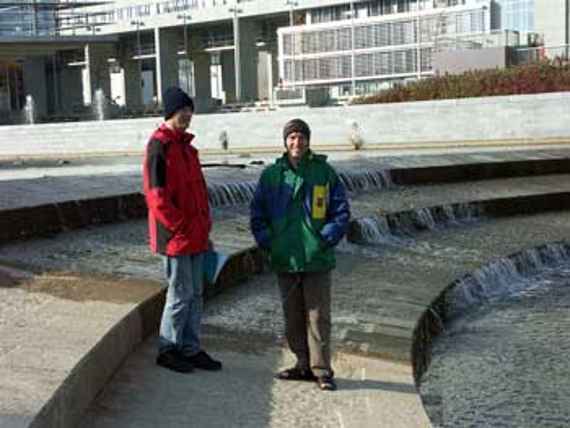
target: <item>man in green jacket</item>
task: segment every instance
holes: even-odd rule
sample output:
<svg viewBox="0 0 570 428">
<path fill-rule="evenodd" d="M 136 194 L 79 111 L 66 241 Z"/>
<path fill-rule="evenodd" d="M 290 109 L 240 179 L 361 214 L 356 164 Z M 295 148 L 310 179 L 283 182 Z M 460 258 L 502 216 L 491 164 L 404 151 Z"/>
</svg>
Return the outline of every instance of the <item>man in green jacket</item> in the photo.
<svg viewBox="0 0 570 428">
<path fill-rule="evenodd" d="M 284 126 L 283 135 L 286 153 L 262 172 L 251 206 L 251 229 L 259 246 L 269 251 L 272 268 L 277 274 L 285 320 L 285 334 L 290 348 L 297 358 L 296 366 L 277 373 L 277 379 L 316 381 L 322 390 L 336 390 L 331 363 L 330 343 L 331 327 L 331 271 L 336 265 L 334 249 L 347 230 L 350 212 L 344 188 L 333 168 L 327 163 L 326 156 L 314 154 L 309 148 L 311 132 L 309 126 L 300 119 L 293 119 Z"/>
</svg>

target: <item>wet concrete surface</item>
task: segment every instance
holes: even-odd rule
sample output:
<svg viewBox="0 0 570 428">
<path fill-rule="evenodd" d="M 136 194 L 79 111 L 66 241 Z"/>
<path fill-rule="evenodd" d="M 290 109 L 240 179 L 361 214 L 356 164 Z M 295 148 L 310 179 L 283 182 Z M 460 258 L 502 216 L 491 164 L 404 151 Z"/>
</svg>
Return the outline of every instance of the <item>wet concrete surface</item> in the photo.
<svg viewBox="0 0 570 428">
<path fill-rule="evenodd" d="M 359 369 L 365 368 L 369 357 L 385 357 L 398 360 L 409 354 L 413 328 L 426 306 L 452 280 L 499 255 L 506 255 L 524 248 L 559 239 L 567 230 L 570 234 L 570 223 L 563 214 L 547 214 L 459 226 L 423 235 L 416 241 L 405 246 L 386 246 L 362 248 L 346 244 L 339 254 L 339 264 L 334 276 L 333 307 L 333 335 L 336 349 L 364 356 Z M 291 420 L 300 426 L 341 426 L 337 420 L 331 419 L 331 410 L 308 417 L 303 402 L 316 400 L 312 407 L 329 406 L 331 398 L 315 393 L 314 385 L 280 386 L 269 380 L 271 373 L 286 365 L 275 345 L 281 343 L 283 326 L 275 279 L 268 273 L 215 298 L 207 305 L 204 321 L 204 331 L 209 341 L 214 341 L 216 345 L 206 342 L 217 355 L 229 361 L 228 378 L 249 373 L 241 364 L 258 366 L 248 358 L 248 349 L 266 352 L 264 363 L 259 363 L 260 375 L 250 377 L 252 390 L 265 389 L 273 401 L 268 406 L 266 397 L 244 398 L 250 406 L 266 408 L 264 416 L 254 414 L 250 422 L 240 419 L 238 426 L 271 426 L 285 426 L 282 422 Z M 138 398 L 130 402 L 132 387 L 125 383 L 122 370 L 90 411 L 94 426 L 120 426 L 135 414 L 141 426 L 151 426 L 157 418 L 156 411 L 143 411 L 139 406 L 158 392 L 152 387 L 156 369 L 152 365 L 154 343 L 152 339 L 127 360 L 124 370 L 149 385 L 142 389 L 136 389 Z M 182 420 L 189 420 L 201 405 L 210 406 L 213 392 L 207 392 L 204 398 L 197 388 L 197 402 L 172 399 L 180 404 L 171 426 L 182 426 Z M 186 396 L 184 391 L 195 388 L 194 378 L 173 375 L 167 390 L 171 397 Z M 216 390 L 230 401 L 228 412 L 238 414 L 243 407 L 233 402 L 241 389 L 233 380 L 227 383 L 223 392 Z M 387 426 L 424 426 L 411 423 L 378 424 L 379 419 L 372 419 L 368 425 L 347 418 L 342 426 L 364 427 Z M 213 413 L 206 426 L 222 426 L 227 423 L 226 414 L 215 417 Z M 290 419 L 283 419 L 275 409 L 281 401 L 289 403 L 288 414 Z M 342 363 L 338 363 L 341 389 L 348 376 Z M 386 395 L 399 402 L 401 395 L 396 391 L 383 391 L 379 396 Z M 371 396 L 373 409 L 381 412 L 378 397 Z M 206 380 L 209 374 L 198 373 L 197 385 Z M 377 381 L 385 381 L 392 371 L 380 373 Z M 411 377 L 399 382 L 411 388 Z M 358 416 L 362 410 L 360 406 L 353 409 L 351 414 Z M 364 388 L 363 384 L 355 383 L 355 388 Z M 408 366 L 403 360 L 402 370 Z M 121 404 L 113 407 L 117 399 Z"/>
<path fill-rule="evenodd" d="M 128 314 L 142 300 L 156 293 L 158 286 L 145 280 L 121 280 L 74 273 L 47 273 L 35 276 L 28 273 L 19 275 L 17 271 L 0 267 L 4 277 L 9 276 L 13 281 L 0 283 L 0 371 L 2 386 L 0 390 L 0 426 L 8 428 L 15 426 L 26 426 L 70 374 L 72 370 L 93 347 L 120 319 Z"/>
<path fill-rule="evenodd" d="M 112 383 L 89 411 L 82 426 L 95 428 L 114 427 L 180 427 L 184 426 L 221 427 L 377 427 L 380 421 L 394 421 L 389 425 L 395 427 L 428 426 L 425 417 L 413 411 L 418 405 L 415 389 L 409 382 L 406 367 L 394 363 L 366 358 L 338 356 L 335 360 L 339 390 L 334 393 L 322 393 L 311 383 L 275 381 L 271 376 L 277 367 L 287 367 L 294 363 L 290 355 L 281 348 L 270 346 L 259 349 L 252 345 L 249 350 L 234 350 L 228 340 L 221 343 L 206 339 L 206 345 L 213 354 L 224 362 L 224 371 L 216 373 L 198 372 L 183 376 L 160 369 L 151 363 L 155 356 L 155 344 L 152 338 L 145 343 L 127 361 Z"/>
<path fill-rule="evenodd" d="M 414 386 L 409 359 L 413 328 L 429 302 L 452 280 L 497 256 L 567 237 L 570 232 L 570 222 L 564 212 L 489 221 L 485 219 L 425 233 L 399 243 L 363 247 L 343 242 L 339 250 L 338 267 L 334 274 L 333 317 L 335 349 L 345 352 L 337 354 L 340 393 L 337 398 L 318 392 L 314 385 L 274 384 L 269 375 L 290 362 L 290 356 L 281 349 L 283 325 L 275 282 L 270 274 L 261 275 L 244 285 L 220 295 L 207 305 L 204 323 L 207 345 L 225 360 L 228 376 L 208 377 L 209 373 L 194 373 L 195 378 L 165 373 L 154 366 L 153 337 L 132 355 L 89 413 L 92 426 L 125 426 L 137 420 L 137 426 L 156 426 L 161 414 L 177 414 L 164 425 L 185 426 L 202 406 L 208 421 L 204 426 L 227 426 L 228 415 L 214 403 L 228 401 L 240 426 L 316 426 L 377 427 L 379 421 L 391 421 L 389 427 L 428 426 Z M 0 246 L 0 265 L 36 273 L 20 278 L 7 268 L 0 269 L 0 330 L 5 343 L 0 350 L 0 370 L 9 381 L 0 391 L 0 423 L 23 424 L 46 401 L 80 358 L 111 325 L 132 309 L 135 301 L 157 290 L 162 279 L 161 260 L 147 251 L 145 221 L 136 221 L 64 233 L 49 238 Z M 425 193 L 414 189 L 398 189 L 362 195 L 353 201 L 354 213 L 361 214 L 416 205 L 454 202 L 468 193 L 470 197 L 488 197 L 502 191 L 526 190 L 525 181 L 513 179 L 486 190 L 478 183 L 451 185 L 444 191 L 424 185 Z M 247 227 L 246 208 L 218 213 L 213 237 L 219 249 L 232 253 L 253 243 Z M 565 177 L 533 177 L 528 187 L 541 192 L 558 185 L 565 186 Z M 187 399 L 190 394 L 199 394 L 200 400 Z M 41 359 L 36 358 L 38 348 L 46 355 Z M 369 378 L 357 375 L 363 371 L 372 373 Z M 346 359 L 347 353 L 360 355 Z M 252 412 L 251 425 L 246 417 Z M 155 387 L 158 375 L 160 389 Z"/>
<path fill-rule="evenodd" d="M 139 156 L 111 157 L 46 160 L 7 162 L 0 164 L 0 209 L 11 209 L 81 199 L 103 197 L 119 194 L 140 192 L 142 184 L 140 155 Z M 541 150 L 513 150 L 478 152 L 451 153 L 427 155 L 390 155 L 380 156 L 374 153 L 335 153 L 330 155 L 330 159 L 339 168 L 353 169 L 378 168 L 382 169 L 450 165 L 500 161 L 565 158 L 570 157 L 570 148 Z M 203 163 L 223 163 L 248 165 L 245 169 L 217 167 L 204 169 L 207 179 L 210 183 L 230 181 L 256 180 L 264 165 L 252 165 L 253 162 L 271 163 L 276 156 L 258 156 L 244 157 L 232 156 L 203 156 Z"/>
<path fill-rule="evenodd" d="M 405 374 L 398 382 L 413 388 L 411 369 L 407 363 L 415 323 L 431 300 L 452 280 L 499 255 L 505 255 L 524 248 L 559 239 L 570 233 L 570 222 L 564 212 L 469 223 L 422 234 L 401 244 L 362 247 L 347 243 L 342 243 L 334 276 L 333 313 L 335 349 L 368 357 L 383 357 L 402 362 Z M 66 326 L 81 313 L 90 312 L 96 315 L 107 310 L 116 315 L 129 307 L 129 302 L 122 302 L 119 297 L 111 299 L 102 292 L 86 291 L 83 299 L 71 298 L 78 290 L 69 284 L 62 272 L 82 272 L 84 276 L 108 274 L 112 285 L 119 278 L 162 280 L 161 259 L 149 254 L 145 243 L 146 225 L 143 220 L 66 233 L 47 239 L 16 243 L 0 247 L 0 263 L 12 266 L 33 266 L 49 278 L 53 286 L 42 288 L 41 284 L 27 289 L 19 286 L 0 289 L 5 294 L 0 312 L 7 323 L 3 338 L 15 331 L 12 323 L 22 323 L 22 331 L 41 329 L 30 323 L 28 313 L 37 311 L 37 319 L 55 317 L 52 312 L 62 304 L 69 315 L 62 320 Z M 256 363 L 246 356 L 251 348 L 266 353 L 259 369 L 267 375 L 285 364 L 280 357 L 283 325 L 275 281 L 271 274 L 264 274 L 213 299 L 206 307 L 204 326 L 207 339 L 218 343 L 214 349 L 227 360 L 243 361 L 227 369 L 239 371 L 234 390 L 230 387 L 212 393 L 225 395 L 219 399 L 238 396 L 246 376 L 254 386 L 274 395 L 278 403 L 303 403 L 298 397 L 304 389 L 274 385 L 266 378 L 252 381 L 245 367 Z M 136 403 L 151 400 L 156 391 L 147 387 L 147 371 L 153 369 L 152 340 L 129 358 L 142 361 L 144 369 L 136 372 L 138 397 L 129 405 L 130 393 L 113 383 L 108 387 L 123 399 L 125 404 L 111 413 L 119 426 L 135 412 L 137 422 L 147 420 L 150 427 L 157 416 L 153 413 L 140 414 Z M 224 251 L 234 251 L 252 242 L 247 227 L 247 217 L 243 213 L 220 215 L 214 229 L 214 241 Z M 322 418 L 307 419 L 307 426 L 335 426 L 325 405 L 330 399 L 318 394 L 313 396 L 323 406 Z M 12 370 L 20 352 L 27 352 L 29 348 L 8 345 L 2 360 L 6 370 Z M 187 377 L 168 377 L 167 391 L 175 396 L 189 388 Z M 284 426 L 279 412 L 262 405 L 264 417 L 269 426 Z M 78 328 L 84 333 L 99 335 L 109 325 L 96 323 Z M 298 404 L 289 409 L 294 421 L 304 420 L 306 412 L 304 405 Z M 191 417 L 194 411 L 181 403 L 174 407 L 181 420 Z M 56 373 L 43 390 L 45 394 L 56 385 L 56 379 L 66 373 L 62 371 Z M 377 194 L 366 194 L 359 198 L 365 206 L 376 200 Z M 100 401 L 91 412 L 102 410 L 102 422 L 110 418 Z M 233 398 L 238 408 L 255 406 L 255 402 L 246 402 Z M 208 426 L 223 426 L 227 414 L 218 414 L 220 419 Z M 45 344 L 60 342 L 44 330 Z M 392 390 L 387 398 L 399 402 L 401 393 Z M 342 363 L 339 367 L 339 376 L 350 378 Z M 240 338 L 240 347 L 231 346 L 231 338 Z M 375 381 L 381 382 L 389 373 L 380 373 Z M 71 364 L 80 353 L 63 359 Z M 344 426 L 378 426 L 374 425 L 351 425 L 349 417 Z M 359 369 L 373 363 L 366 358 Z M 77 305 L 76 314 L 69 310 L 69 305 Z M 314 391 L 314 385 L 300 387 Z M 55 306 L 44 303 L 53 300 Z M 57 353 L 51 358 L 60 358 Z"/>
<path fill-rule="evenodd" d="M 455 203 L 464 203 L 481 200 L 550 193 L 570 191 L 570 175 L 546 175 L 548 176 L 525 177 L 466 182 L 415 186 L 397 186 L 375 193 L 375 198 L 357 198 L 351 203 L 353 218 L 374 213 L 387 213 Z"/>
<path fill-rule="evenodd" d="M 561 428 L 570 425 L 570 411 L 568 404 L 570 366 L 567 359 L 570 343 L 568 332 L 570 325 L 570 265 L 567 263 L 547 269 L 529 278 L 517 280 L 528 284 L 516 285 L 517 279 L 513 279 L 513 288 L 523 290 L 491 300 L 446 325 L 446 331 L 434 341 L 432 364 L 424 375 L 421 388 L 422 398 L 435 427 L 480 426 L 530 428 L 543 427 Z"/>
</svg>

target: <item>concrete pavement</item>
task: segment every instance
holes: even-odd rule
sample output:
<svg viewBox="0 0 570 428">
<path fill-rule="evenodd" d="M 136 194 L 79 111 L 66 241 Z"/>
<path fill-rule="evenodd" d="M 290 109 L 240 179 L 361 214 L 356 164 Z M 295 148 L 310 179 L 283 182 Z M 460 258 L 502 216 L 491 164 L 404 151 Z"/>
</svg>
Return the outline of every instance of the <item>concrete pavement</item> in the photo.
<svg viewBox="0 0 570 428">
<path fill-rule="evenodd" d="M 564 215 L 548 214 L 469 229 L 467 235 L 428 238 L 430 245 L 398 250 L 394 255 L 383 255 L 381 270 L 347 267 L 338 270 L 337 283 L 347 283 L 337 292 L 336 342 L 342 352 L 336 358 L 341 392 L 332 397 L 318 393 L 313 385 L 275 384 L 269 374 L 289 361 L 280 346 L 279 308 L 272 280 L 262 275 L 210 302 L 206 328 L 207 345 L 225 359 L 228 377 L 198 372 L 185 378 L 158 370 L 153 366 L 152 338 L 137 349 L 137 344 L 154 328 L 160 301 L 157 293 L 160 276 L 160 261 L 148 254 L 143 240 L 144 222 L 113 225 L 65 233 L 49 239 L 0 246 L 0 293 L 0 330 L 5 343 L 0 348 L 0 364 L 7 380 L 1 390 L 0 426 L 51 426 L 73 426 L 90 400 L 127 355 L 131 355 L 117 377 L 87 415 L 92 426 L 125 426 L 136 421 L 153 426 L 160 425 L 162 410 L 172 415 L 171 426 L 187 426 L 187 421 L 203 409 L 204 426 L 222 426 L 229 418 L 239 426 L 378 426 L 397 427 L 428 426 L 415 386 L 411 364 L 400 356 L 410 353 L 414 327 L 429 303 L 460 273 L 478 266 L 494 256 L 502 256 L 539 243 L 558 239 L 569 230 Z M 64 186 L 53 185 L 53 194 L 46 195 L 40 179 L 24 168 L 12 168 L 12 178 L 0 182 L 8 195 L 17 174 L 29 175 L 21 183 L 28 193 L 13 192 L 12 207 L 22 203 L 23 195 L 29 196 L 24 205 L 43 204 L 51 198 L 91 198 L 102 190 L 134 189 L 139 167 L 134 161 L 128 180 L 105 173 L 89 175 L 89 165 L 82 165 L 85 170 L 59 175 L 69 193 L 58 193 Z M 475 153 L 427 158 L 407 157 L 378 160 L 380 164 L 396 166 L 458 164 L 470 161 L 567 157 L 567 152 L 534 151 L 525 153 Z M 235 251 L 248 245 L 249 234 L 243 220 L 235 215 L 220 220 L 216 240 Z M 385 278 L 371 296 L 360 285 L 372 278 Z M 236 171 L 212 172 L 212 181 L 236 177 Z M 429 200 L 410 193 L 406 196 L 420 207 Z M 392 345 L 391 360 L 378 360 Z M 543 193 L 550 185 L 546 181 L 534 189 Z M 199 400 L 189 400 L 189 394 L 204 391 Z M 246 256 L 244 265 L 255 271 L 255 264 Z M 366 211 L 373 204 L 361 203 L 359 209 Z M 425 266 L 412 274 L 408 266 Z M 317 409 L 317 417 L 308 417 L 309 409 Z M 455 262 L 451 271 L 440 268 Z M 425 194 L 438 194 L 435 187 Z M 220 409 L 219 402 L 229 403 Z M 44 357 L 37 358 L 39 348 Z M 241 318 L 231 318 L 237 312 Z"/>
</svg>

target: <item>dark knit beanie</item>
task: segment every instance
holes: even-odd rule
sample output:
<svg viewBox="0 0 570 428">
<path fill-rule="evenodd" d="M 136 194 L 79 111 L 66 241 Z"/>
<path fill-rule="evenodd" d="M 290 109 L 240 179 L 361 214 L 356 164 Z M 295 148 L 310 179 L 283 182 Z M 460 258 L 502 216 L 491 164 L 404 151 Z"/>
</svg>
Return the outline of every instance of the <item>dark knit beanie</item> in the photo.
<svg viewBox="0 0 570 428">
<path fill-rule="evenodd" d="M 285 142 L 288 135 L 294 132 L 298 132 L 302 134 L 306 137 L 307 141 L 310 141 L 311 132 L 309 127 L 307 123 L 300 119 L 293 119 L 285 124 L 283 131 L 283 137 Z"/>
<path fill-rule="evenodd" d="M 165 120 L 167 120 L 173 116 L 176 112 L 186 107 L 190 107 L 194 112 L 194 104 L 191 98 L 181 89 L 177 87 L 170 87 L 163 93 L 163 103 Z"/>
</svg>

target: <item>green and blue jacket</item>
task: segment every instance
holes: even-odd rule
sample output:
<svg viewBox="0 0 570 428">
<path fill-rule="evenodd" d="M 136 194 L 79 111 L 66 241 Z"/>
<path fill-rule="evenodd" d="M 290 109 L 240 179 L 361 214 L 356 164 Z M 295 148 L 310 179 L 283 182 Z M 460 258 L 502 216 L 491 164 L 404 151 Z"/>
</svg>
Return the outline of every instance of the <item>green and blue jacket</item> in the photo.
<svg viewBox="0 0 570 428">
<path fill-rule="evenodd" d="M 259 246 L 269 250 L 272 269 L 277 272 L 314 272 L 330 270 L 336 266 L 334 247 L 346 233 L 350 216 L 350 211 L 344 188 L 336 173 L 326 160 L 326 156 L 315 154 L 309 150 L 296 169 L 291 166 L 286 154 L 264 170 L 259 180 L 250 208 L 250 224 L 252 232 Z"/>
</svg>

